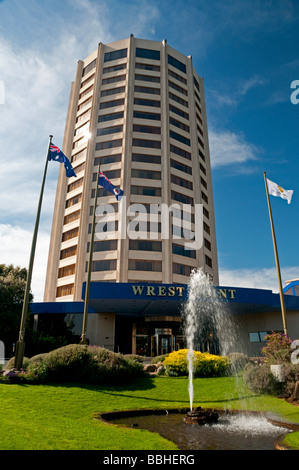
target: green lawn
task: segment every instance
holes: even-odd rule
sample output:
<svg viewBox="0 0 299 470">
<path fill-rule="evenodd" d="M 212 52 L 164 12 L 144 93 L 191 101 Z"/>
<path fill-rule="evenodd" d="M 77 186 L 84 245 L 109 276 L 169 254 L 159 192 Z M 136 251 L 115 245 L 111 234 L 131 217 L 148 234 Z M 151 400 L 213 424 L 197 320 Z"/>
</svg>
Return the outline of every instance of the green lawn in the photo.
<svg viewBox="0 0 299 470">
<path fill-rule="evenodd" d="M 189 407 L 188 382 L 187 377 L 152 377 L 140 378 L 129 385 L 121 387 L 83 386 L 74 384 L 60 385 L 0 385 L 0 399 L 1 407 L 0 432 L 0 450 L 81 450 L 177 450 L 176 445 L 154 433 L 138 429 L 126 429 L 106 424 L 95 418 L 99 413 L 118 410 L 155 408 L 164 409 Z M 284 401 L 268 396 L 256 396 L 243 387 L 237 389 L 235 379 L 226 376 L 226 378 L 194 379 L 194 406 L 210 407 L 220 409 L 247 409 L 272 412 L 286 420 L 299 423 L 299 408 Z M 299 432 L 287 435 L 288 443 L 299 450 Z"/>
</svg>

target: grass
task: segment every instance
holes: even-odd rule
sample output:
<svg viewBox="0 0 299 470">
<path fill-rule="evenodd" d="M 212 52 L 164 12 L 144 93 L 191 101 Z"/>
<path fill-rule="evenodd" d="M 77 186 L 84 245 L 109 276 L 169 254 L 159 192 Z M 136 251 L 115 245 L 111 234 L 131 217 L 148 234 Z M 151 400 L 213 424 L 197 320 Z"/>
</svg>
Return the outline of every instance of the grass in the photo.
<svg viewBox="0 0 299 470">
<path fill-rule="evenodd" d="M 151 377 L 137 379 L 131 385 L 114 387 L 94 386 L 81 386 L 77 384 L 51 385 L 34 385 L 0 384 L 1 417 L 0 422 L 0 450 L 7 450 L 175 450 L 178 446 L 156 434 L 142 429 L 127 429 L 106 424 L 94 418 L 101 413 L 119 410 L 156 408 L 163 409 L 189 407 L 188 382 L 186 377 Z M 256 396 L 243 386 L 237 391 L 234 378 L 229 377 L 205 379 L 194 378 L 194 406 L 210 407 L 220 409 L 248 409 L 265 412 L 271 412 L 287 421 L 299 423 L 299 408 L 284 401 L 270 396 Z M 286 442 L 294 448 L 299 449 L 299 432 L 288 434 Z"/>
</svg>

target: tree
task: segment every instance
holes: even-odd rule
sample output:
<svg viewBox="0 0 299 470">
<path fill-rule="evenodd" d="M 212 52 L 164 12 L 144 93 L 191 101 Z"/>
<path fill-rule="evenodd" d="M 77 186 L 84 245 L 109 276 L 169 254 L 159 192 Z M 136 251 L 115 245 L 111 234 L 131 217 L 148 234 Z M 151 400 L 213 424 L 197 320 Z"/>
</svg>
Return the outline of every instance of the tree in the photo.
<svg viewBox="0 0 299 470">
<path fill-rule="evenodd" d="M 0 267 L 0 340 L 4 342 L 5 348 L 5 353 L 6 357 L 10 357 L 13 352 L 13 344 L 17 342 L 20 324 L 27 274 L 27 269 L 10 265 L 1 264 Z M 29 302 L 33 301 L 33 296 L 30 292 Z"/>
</svg>

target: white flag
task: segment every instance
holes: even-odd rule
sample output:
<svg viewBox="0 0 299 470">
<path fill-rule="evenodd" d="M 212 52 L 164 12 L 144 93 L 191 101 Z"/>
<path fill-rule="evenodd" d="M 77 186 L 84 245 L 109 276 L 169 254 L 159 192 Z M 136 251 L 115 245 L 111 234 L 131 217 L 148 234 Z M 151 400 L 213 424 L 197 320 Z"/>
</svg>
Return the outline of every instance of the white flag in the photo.
<svg viewBox="0 0 299 470">
<path fill-rule="evenodd" d="M 293 190 L 286 190 L 284 189 L 280 186 L 273 182 L 268 179 L 267 180 L 267 185 L 269 194 L 275 196 L 280 197 L 287 200 L 289 205 L 291 203 L 291 199 L 293 194 Z"/>
</svg>

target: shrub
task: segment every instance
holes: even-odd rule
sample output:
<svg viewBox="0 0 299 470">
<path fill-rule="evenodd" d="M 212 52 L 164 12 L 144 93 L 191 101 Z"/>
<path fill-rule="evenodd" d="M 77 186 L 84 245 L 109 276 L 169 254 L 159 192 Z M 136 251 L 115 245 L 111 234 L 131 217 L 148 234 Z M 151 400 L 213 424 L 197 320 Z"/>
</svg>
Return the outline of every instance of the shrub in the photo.
<svg viewBox="0 0 299 470">
<path fill-rule="evenodd" d="M 143 373 L 143 366 L 131 358 L 125 359 L 123 355 L 114 353 L 104 348 L 92 346 L 74 344 L 59 348 L 51 352 L 35 356 L 27 360 L 25 373 L 20 374 L 21 381 L 24 381 L 49 383 L 54 382 L 72 382 L 102 384 L 114 384 L 125 383 Z"/>
<path fill-rule="evenodd" d="M 280 388 L 280 384 L 276 382 L 276 381 L 272 374 L 268 365 L 266 364 L 258 365 L 254 365 L 249 363 L 245 367 L 243 372 L 243 376 L 244 382 L 251 391 L 258 393 L 267 393 L 271 394 L 276 393 L 278 388 Z"/>
<path fill-rule="evenodd" d="M 291 351 L 290 347 L 292 342 L 293 341 L 284 334 L 276 332 L 272 332 L 272 333 L 266 336 L 267 343 L 265 347 L 261 350 L 265 358 L 265 362 L 269 364 L 282 364 L 286 362 L 289 362 L 290 358 Z"/>
<path fill-rule="evenodd" d="M 242 353 L 236 352 L 232 353 L 231 353 L 227 356 L 230 362 L 230 371 L 233 375 L 239 372 L 244 369 L 244 368 L 250 361 L 249 357 L 246 355 Z"/>
<path fill-rule="evenodd" d="M 295 384 L 299 381 L 299 364 L 295 364 L 289 363 L 291 364 L 285 364 L 283 370 L 285 381 L 283 385 L 283 392 L 284 396 L 288 398 L 292 395 L 295 388 Z"/>
<path fill-rule="evenodd" d="M 225 357 L 213 355 L 209 353 L 202 353 L 198 351 L 194 351 L 194 375 L 202 377 L 209 377 L 223 375 L 225 374 L 228 368 L 229 364 L 229 360 Z M 181 350 L 170 353 L 168 357 L 164 361 L 165 371 L 167 375 L 188 375 L 188 360 L 187 355 L 188 351 L 186 348 Z"/>
</svg>

